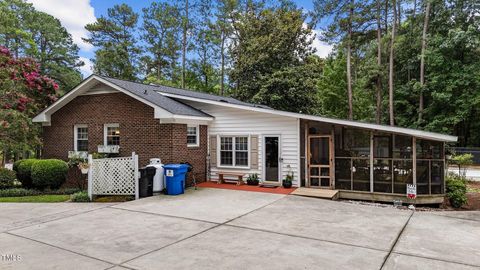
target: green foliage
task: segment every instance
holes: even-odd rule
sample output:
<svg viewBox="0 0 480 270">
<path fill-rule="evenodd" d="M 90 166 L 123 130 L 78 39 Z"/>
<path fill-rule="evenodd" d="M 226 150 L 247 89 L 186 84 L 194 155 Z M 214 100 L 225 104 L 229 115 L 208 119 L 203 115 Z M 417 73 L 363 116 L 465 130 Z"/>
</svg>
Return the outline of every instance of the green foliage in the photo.
<svg viewBox="0 0 480 270">
<path fill-rule="evenodd" d="M 466 204 L 468 200 L 468 199 L 466 195 L 467 189 L 467 182 L 465 178 L 452 173 L 447 176 L 446 183 L 446 193 L 448 198 L 449 198 L 451 205 L 455 208 L 459 208 Z"/>
<path fill-rule="evenodd" d="M 37 195 L 41 194 L 41 192 L 36 190 L 31 189 L 17 188 L 8 188 L 10 189 L 6 189 L 0 190 L 0 197 L 13 197 L 30 196 Z"/>
<path fill-rule="evenodd" d="M 473 164 L 473 155 L 470 153 L 465 153 L 467 154 L 454 155 L 451 159 L 452 163 L 458 166 L 460 176 L 461 175 L 466 173 L 462 173 L 462 169 L 465 169 L 466 166 Z"/>
<path fill-rule="evenodd" d="M 48 188 L 53 189 L 57 189 L 65 182 L 68 169 L 68 164 L 62 160 L 52 159 L 45 160 L 39 160 L 34 163 L 31 169 L 31 173 L 32 183 L 35 188 L 42 189 Z"/>
<path fill-rule="evenodd" d="M 71 195 L 70 198 L 72 202 L 90 202 L 90 199 L 87 192 L 85 191 L 79 191 L 81 192 L 77 192 Z"/>
<path fill-rule="evenodd" d="M 180 11 L 178 7 L 167 2 L 162 3 L 152 2 L 149 7 L 142 9 L 143 13 L 142 39 L 147 42 L 147 51 L 151 53 L 142 59 L 145 64 L 147 77 L 152 76 L 158 81 L 164 80 L 173 81 L 175 77 L 176 67 L 176 63 L 179 57 L 179 53 L 181 45 L 177 35 L 180 30 L 181 22 Z"/>
<path fill-rule="evenodd" d="M 17 177 L 18 181 L 22 182 L 22 187 L 26 188 L 30 188 L 33 186 L 32 183 L 31 173 L 32 167 L 35 162 L 37 162 L 37 159 L 23 159 L 25 160 L 20 160 L 16 162 L 15 161 L 14 167 L 16 167 Z"/>
<path fill-rule="evenodd" d="M 247 179 L 247 184 L 250 185 L 258 185 L 259 183 L 258 174 L 256 173 L 252 173 L 254 174 L 249 174 L 249 175 Z"/>
<path fill-rule="evenodd" d="M 75 188 L 69 188 L 57 190 L 49 190 L 49 189 L 41 191 L 33 189 L 17 188 L 8 188 L 10 189 L 6 189 L 0 190 L 0 197 L 19 197 L 24 196 L 45 195 L 69 195 L 82 191 L 81 189 Z"/>
<path fill-rule="evenodd" d="M 4 168 L 0 168 L 0 189 L 5 189 L 13 187 L 16 179 L 16 175 L 14 171 Z"/>
<path fill-rule="evenodd" d="M 68 166 L 71 168 L 76 167 L 81 163 L 84 163 L 88 161 L 84 158 L 78 156 L 74 156 L 70 158 L 69 158 L 68 162 Z"/>
<path fill-rule="evenodd" d="M 234 60 L 230 75 L 230 80 L 235 86 L 234 95 L 244 101 L 252 101 L 262 87 L 268 85 L 259 98 L 265 105 L 283 105 L 286 99 L 292 101 L 290 97 L 284 99 L 278 104 L 277 101 L 279 97 L 278 93 L 274 96 L 273 100 L 267 99 L 267 92 L 277 83 L 283 86 L 282 94 L 291 91 L 290 86 L 299 84 L 297 77 L 292 78 L 293 82 L 280 82 L 282 74 L 293 77 L 295 71 L 287 71 L 288 68 L 301 66 L 308 56 L 312 55 L 311 39 L 312 31 L 310 27 L 304 27 L 306 16 L 301 10 L 284 1 L 279 7 L 263 8 L 259 5 L 251 4 L 245 13 L 240 13 L 233 27 L 238 31 L 231 50 L 231 56 Z M 296 89 L 294 94 L 288 93 L 292 96 L 301 96 L 300 91 L 304 90 L 310 96 L 311 88 L 306 89 Z M 274 72 L 280 72 L 273 78 Z"/>
<path fill-rule="evenodd" d="M 317 87 L 319 78 L 322 70 L 322 60 L 315 56 L 311 56 L 306 62 L 301 65 L 293 67 L 289 67 L 276 71 L 267 78 L 258 92 L 253 96 L 252 101 L 262 104 L 267 104 L 275 109 L 312 114 L 316 112 L 318 103 Z"/>
<path fill-rule="evenodd" d="M 90 32 L 90 37 L 83 40 L 98 48 L 95 52 L 94 67 L 94 71 L 101 75 L 109 76 L 121 79 L 132 80 L 137 80 L 139 56 L 141 50 L 137 43 L 135 36 L 135 31 L 137 31 L 138 14 L 133 11 L 131 7 L 125 4 L 120 4 L 108 9 L 107 16 L 101 16 L 96 22 L 86 25 L 84 28 Z"/>
<path fill-rule="evenodd" d="M 77 45 L 73 43 L 72 37 L 62 25 L 59 20 L 48 14 L 35 10 L 31 4 L 21 0 L 5 0 L 0 2 L 0 44 L 8 46 L 16 57 L 31 57 L 37 60 L 40 65 L 40 71 L 59 83 L 60 91 L 66 92 L 80 82 L 81 76 L 78 67 L 83 65 L 78 56 L 79 49 Z"/>
</svg>

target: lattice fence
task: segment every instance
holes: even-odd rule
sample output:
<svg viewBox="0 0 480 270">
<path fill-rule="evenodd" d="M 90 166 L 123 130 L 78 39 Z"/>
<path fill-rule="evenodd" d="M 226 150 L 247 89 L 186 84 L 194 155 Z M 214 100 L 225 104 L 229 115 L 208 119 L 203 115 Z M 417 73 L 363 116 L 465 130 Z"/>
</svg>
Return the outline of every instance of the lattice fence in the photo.
<svg viewBox="0 0 480 270">
<path fill-rule="evenodd" d="M 88 192 L 91 199 L 94 195 L 135 195 L 136 199 L 138 199 L 138 156 L 133 153 L 131 157 L 106 158 L 102 159 L 92 159 L 92 155 L 89 155 L 89 161 L 90 167 L 88 175 Z"/>
</svg>

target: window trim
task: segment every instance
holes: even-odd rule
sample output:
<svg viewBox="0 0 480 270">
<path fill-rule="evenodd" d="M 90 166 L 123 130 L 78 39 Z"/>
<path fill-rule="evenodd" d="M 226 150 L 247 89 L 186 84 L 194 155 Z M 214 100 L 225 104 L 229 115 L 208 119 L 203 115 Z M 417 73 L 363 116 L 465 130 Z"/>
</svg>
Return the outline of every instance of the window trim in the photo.
<svg viewBox="0 0 480 270">
<path fill-rule="evenodd" d="M 72 149 L 76 152 L 81 152 L 79 151 L 78 150 L 78 128 L 88 128 L 88 125 L 86 124 L 75 124 L 74 127 L 74 149 Z M 88 131 L 87 133 L 87 143 L 88 141 Z M 87 151 L 80 151 L 83 152 L 89 152 Z"/>
<path fill-rule="evenodd" d="M 187 124 L 187 147 L 199 147 L 200 145 L 200 126 L 198 124 L 196 125 Z M 192 127 L 196 128 L 196 144 L 188 143 L 188 130 L 189 126 L 190 128 Z"/>
<path fill-rule="evenodd" d="M 117 123 L 107 123 L 109 124 L 104 124 L 104 142 L 103 140 L 104 146 L 107 146 L 107 141 L 108 141 L 107 137 L 108 133 L 108 129 L 109 127 L 113 127 L 120 128 L 119 124 Z"/>
<path fill-rule="evenodd" d="M 249 134 L 220 134 L 222 135 L 217 135 L 217 168 L 222 168 L 243 169 L 250 169 L 251 167 L 251 135 Z M 247 137 L 247 145 L 248 149 L 247 152 L 248 162 L 247 166 L 237 166 L 236 163 L 236 155 L 235 142 L 236 144 L 235 138 L 238 137 Z M 223 137 L 232 137 L 232 165 L 222 165 L 221 162 L 221 138 Z"/>
</svg>

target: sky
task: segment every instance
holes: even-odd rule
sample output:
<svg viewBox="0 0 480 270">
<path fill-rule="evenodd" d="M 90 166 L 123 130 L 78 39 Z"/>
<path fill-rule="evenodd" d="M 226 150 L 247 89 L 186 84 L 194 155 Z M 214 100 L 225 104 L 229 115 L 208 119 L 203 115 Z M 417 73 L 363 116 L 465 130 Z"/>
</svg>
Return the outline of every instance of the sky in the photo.
<svg viewBox="0 0 480 270">
<path fill-rule="evenodd" d="M 89 60 L 94 57 L 94 48 L 90 44 L 83 42 L 82 37 L 87 37 L 89 32 L 84 29 L 85 24 L 96 22 L 96 18 L 106 14 L 108 8 L 112 7 L 116 4 L 126 3 L 133 8 L 135 12 L 141 13 L 141 9 L 149 5 L 153 1 L 145 0 L 57 0 L 27 0 L 38 10 L 49 14 L 59 19 L 63 25 L 72 36 L 74 42 L 79 46 L 80 50 L 80 60 L 86 64 L 81 69 L 84 78 L 92 73 L 92 62 Z M 319 34 L 319 30 L 314 30 L 317 37 L 312 44 L 316 49 L 319 56 L 324 57 L 328 55 L 332 48 L 331 46 L 322 42 L 318 38 Z M 308 11 L 313 9 L 312 0 L 294 0 L 298 6 Z"/>
</svg>

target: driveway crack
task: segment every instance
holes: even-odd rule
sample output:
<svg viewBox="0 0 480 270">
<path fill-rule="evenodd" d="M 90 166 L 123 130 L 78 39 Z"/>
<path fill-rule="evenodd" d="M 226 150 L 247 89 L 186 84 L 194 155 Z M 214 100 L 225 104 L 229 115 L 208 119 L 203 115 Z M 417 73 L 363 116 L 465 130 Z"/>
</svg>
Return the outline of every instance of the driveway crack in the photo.
<svg viewBox="0 0 480 270">
<path fill-rule="evenodd" d="M 412 211 L 406 222 L 400 231 L 390 249 L 387 255 L 386 255 L 384 260 L 380 268 L 380 270 L 383 269 L 386 263 L 393 251 L 396 245 L 400 238 L 407 226 L 409 222 L 413 215 L 414 215 L 415 211 Z"/>
</svg>

